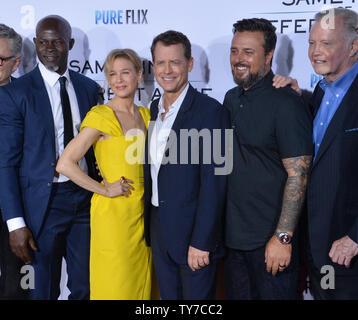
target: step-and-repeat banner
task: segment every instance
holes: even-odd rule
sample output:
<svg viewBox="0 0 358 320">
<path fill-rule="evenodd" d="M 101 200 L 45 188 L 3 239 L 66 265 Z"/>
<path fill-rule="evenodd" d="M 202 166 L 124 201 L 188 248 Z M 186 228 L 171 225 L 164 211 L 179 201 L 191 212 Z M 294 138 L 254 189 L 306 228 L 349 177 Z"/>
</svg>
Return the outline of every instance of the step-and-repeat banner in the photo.
<svg viewBox="0 0 358 320">
<path fill-rule="evenodd" d="M 204 0 L 182 0 L 177 2 L 161 0 L 103 0 L 99 1 L 77 0 L 50 1 L 46 0 L 13 0 L 2 4 L 0 14 L 0 22 L 9 25 L 22 35 L 24 43 L 22 64 L 14 76 L 21 75 L 31 70 L 36 64 L 35 48 L 32 40 L 35 34 L 36 23 L 43 17 L 50 14 L 61 15 L 70 22 L 75 43 L 69 57 L 69 68 L 86 75 L 99 83 L 105 90 L 105 100 L 111 99 L 111 93 L 106 86 L 103 68 L 105 58 L 109 51 L 115 48 L 132 48 L 139 54 L 143 61 L 144 80 L 137 89 L 136 101 L 138 105 L 148 106 L 151 101 L 161 95 L 162 91 L 155 81 L 152 67 L 150 50 L 151 42 L 156 35 L 170 29 L 180 31 L 187 35 L 192 44 L 192 52 L 195 63 L 189 78 L 192 85 L 200 91 L 222 102 L 226 91 L 235 86 L 230 69 L 229 56 L 233 25 L 236 21 L 245 18 L 259 17 L 269 19 L 277 29 L 278 40 L 273 62 L 273 69 L 275 73 L 297 78 L 301 88 L 312 92 L 320 77 L 314 73 L 307 56 L 309 30 L 313 23 L 315 13 L 328 7 L 346 7 L 358 11 L 358 1 L 352 0 L 224 0 L 220 1 Z M 60 297 L 65 299 L 68 294 L 65 287 Z"/>
</svg>

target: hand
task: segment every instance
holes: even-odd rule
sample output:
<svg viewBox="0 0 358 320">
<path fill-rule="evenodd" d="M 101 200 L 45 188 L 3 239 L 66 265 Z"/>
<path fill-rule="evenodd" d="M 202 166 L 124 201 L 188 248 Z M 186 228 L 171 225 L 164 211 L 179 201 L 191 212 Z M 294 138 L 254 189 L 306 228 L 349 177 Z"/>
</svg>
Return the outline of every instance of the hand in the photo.
<svg viewBox="0 0 358 320">
<path fill-rule="evenodd" d="M 333 242 L 331 249 L 329 253 L 329 256 L 334 263 L 337 263 L 341 265 L 345 265 L 346 268 L 348 268 L 353 257 L 357 255 L 358 253 L 358 244 L 352 240 L 349 236 L 345 236 Z"/>
<path fill-rule="evenodd" d="M 195 248 L 191 246 L 189 246 L 188 255 L 188 264 L 191 270 L 193 271 L 198 270 L 204 267 L 210 263 L 209 258 L 209 252 L 207 251 L 203 251 Z"/>
<path fill-rule="evenodd" d="M 272 85 L 276 88 L 280 88 L 284 87 L 289 86 L 294 90 L 301 96 L 302 94 L 302 92 L 298 85 L 298 83 L 296 79 L 290 77 L 286 77 L 281 75 L 275 75 L 273 79 L 273 83 Z"/>
<path fill-rule="evenodd" d="M 287 266 L 289 266 L 291 257 L 292 248 L 292 244 L 283 244 L 275 237 L 277 236 L 272 236 L 266 245 L 265 255 L 265 259 L 267 272 L 271 273 L 275 276 L 278 271 L 284 271 Z M 278 266 L 286 266 L 282 268 Z"/>
<path fill-rule="evenodd" d="M 15 255 L 19 258 L 26 264 L 31 263 L 32 260 L 29 253 L 28 246 L 34 251 L 38 250 L 35 244 L 35 242 L 31 232 L 27 227 L 24 227 L 17 229 L 9 233 L 9 242 L 11 249 Z"/>
<path fill-rule="evenodd" d="M 135 190 L 134 187 L 129 184 L 129 183 L 133 184 L 134 182 L 128 179 L 124 179 L 124 180 L 121 179 L 116 181 L 112 183 L 107 182 L 105 178 L 103 178 L 104 185 L 106 190 L 105 192 L 105 196 L 112 198 L 113 197 L 122 196 L 128 197 L 131 193 L 130 189 L 131 190 Z"/>
</svg>

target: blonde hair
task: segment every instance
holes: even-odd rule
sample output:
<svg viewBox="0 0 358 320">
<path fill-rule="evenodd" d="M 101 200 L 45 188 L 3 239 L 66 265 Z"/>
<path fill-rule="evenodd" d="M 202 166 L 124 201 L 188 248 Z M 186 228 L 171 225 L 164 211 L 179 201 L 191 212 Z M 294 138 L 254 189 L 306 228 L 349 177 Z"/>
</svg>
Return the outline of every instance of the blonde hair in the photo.
<svg viewBox="0 0 358 320">
<path fill-rule="evenodd" d="M 138 55 L 134 50 L 130 49 L 115 49 L 110 52 L 106 58 L 104 65 L 104 72 L 107 79 L 108 79 L 108 74 L 110 69 L 113 64 L 114 61 L 118 58 L 124 58 L 128 60 L 133 64 L 135 69 L 138 74 L 142 71 L 142 62 Z"/>
</svg>

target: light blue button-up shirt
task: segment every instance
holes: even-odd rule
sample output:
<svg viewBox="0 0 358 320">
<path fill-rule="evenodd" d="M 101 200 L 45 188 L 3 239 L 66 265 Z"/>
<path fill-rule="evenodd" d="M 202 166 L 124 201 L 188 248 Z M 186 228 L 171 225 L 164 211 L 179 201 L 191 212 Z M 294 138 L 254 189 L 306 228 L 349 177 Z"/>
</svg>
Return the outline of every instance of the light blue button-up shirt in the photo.
<svg viewBox="0 0 358 320">
<path fill-rule="evenodd" d="M 354 80 L 358 74 L 358 61 L 352 67 L 339 78 L 330 84 L 326 79 L 322 79 L 319 85 L 324 92 L 324 95 L 319 109 L 315 117 L 313 127 L 313 139 L 315 147 L 315 152 L 314 161 L 318 152 L 318 151 L 330 122 L 348 90 Z"/>
</svg>

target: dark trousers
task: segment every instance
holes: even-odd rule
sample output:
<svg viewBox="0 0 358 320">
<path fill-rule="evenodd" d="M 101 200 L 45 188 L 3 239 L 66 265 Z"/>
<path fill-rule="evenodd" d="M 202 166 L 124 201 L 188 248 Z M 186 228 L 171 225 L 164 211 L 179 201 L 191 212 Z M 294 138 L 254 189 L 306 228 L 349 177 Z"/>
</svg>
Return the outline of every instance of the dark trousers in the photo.
<svg viewBox="0 0 358 320">
<path fill-rule="evenodd" d="M 225 285 L 228 298 L 234 300 L 292 300 L 296 299 L 297 280 L 298 274 L 297 261 L 291 261 L 290 266 L 286 268 L 284 272 L 279 272 L 274 276 L 266 271 L 265 256 L 265 246 L 251 251 L 245 251 L 228 248 L 226 257 L 224 261 Z"/>
<path fill-rule="evenodd" d="M 335 274 L 334 279 L 334 289 L 326 288 L 328 289 L 323 289 L 321 285 L 321 279 L 327 274 L 325 273 L 321 274 L 319 269 L 314 265 L 312 256 L 309 247 L 307 253 L 308 269 L 309 273 L 310 283 L 311 292 L 315 300 L 358 300 L 358 275 L 339 275 Z M 331 266 L 335 265 L 332 261 Z"/>
<path fill-rule="evenodd" d="M 20 272 L 22 267 L 24 263 L 11 251 L 9 244 L 9 234 L 6 223 L 2 221 L 1 212 L 0 213 L 0 268 L 1 272 L 0 281 L 0 300 L 24 300 L 28 298 L 28 291 L 22 289 L 20 285 L 22 275 Z"/>
<path fill-rule="evenodd" d="M 158 281 L 161 299 L 168 300 L 197 300 L 214 299 L 216 286 L 217 260 L 210 259 L 210 264 L 200 270 L 192 271 L 187 264 L 184 265 L 176 263 L 171 257 L 164 243 L 161 232 L 160 220 L 158 208 L 152 206 L 151 215 L 150 233 L 151 237 L 151 243 L 154 265 Z"/>
<path fill-rule="evenodd" d="M 90 203 L 91 193 L 77 186 L 71 182 L 54 184 L 54 185 L 44 223 L 38 237 L 35 239 L 38 251 L 34 252 L 34 256 L 32 264 L 35 272 L 35 288 L 30 290 L 30 299 L 50 300 L 57 299 L 60 293 L 60 286 L 62 259 L 64 256 L 67 266 L 68 281 L 67 285 L 71 293 L 68 299 L 89 299 L 89 274 L 90 218 Z"/>
</svg>

